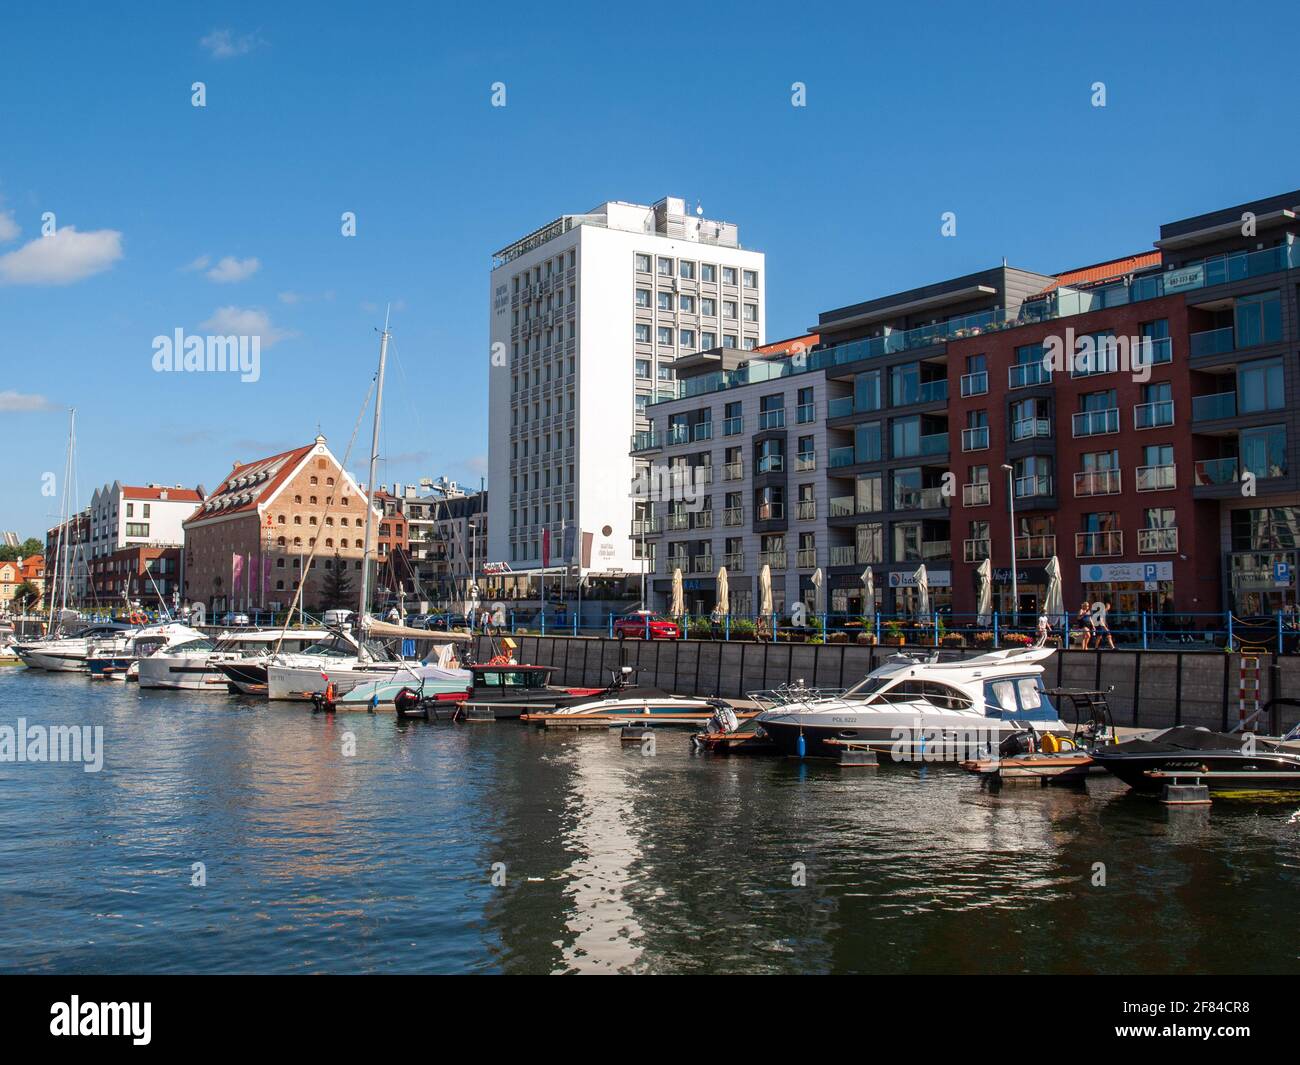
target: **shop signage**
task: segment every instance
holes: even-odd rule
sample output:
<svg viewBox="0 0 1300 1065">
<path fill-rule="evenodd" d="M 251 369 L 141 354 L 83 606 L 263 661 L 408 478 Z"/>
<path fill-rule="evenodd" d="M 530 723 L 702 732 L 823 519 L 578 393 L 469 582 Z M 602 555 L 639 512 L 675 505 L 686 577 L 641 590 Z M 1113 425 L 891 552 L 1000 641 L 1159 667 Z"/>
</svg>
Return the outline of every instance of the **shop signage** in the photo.
<svg viewBox="0 0 1300 1065">
<path fill-rule="evenodd" d="M 1080 579 L 1082 583 L 1103 583 L 1140 582 L 1149 583 L 1173 580 L 1173 564 L 1169 561 L 1163 562 L 1138 563 L 1082 564 L 1080 568 Z"/>
<path fill-rule="evenodd" d="M 909 587 L 916 587 L 915 572 L 890 572 L 888 576 L 888 586 L 892 588 Z M 951 587 L 951 571 L 943 570 L 927 570 L 927 582 L 930 587 Z"/>
<path fill-rule="evenodd" d="M 1016 575 L 1017 583 L 1028 586 L 1047 583 L 1048 578 L 1044 567 L 1024 567 L 1018 569 Z M 1003 584 L 1010 585 L 1012 578 L 1012 573 L 1010 567 L 1004 567 L 991 569 L 991 579 L 993 584 Z M 977 571 L 972 571 L 973 583 L 978 588 L 979 577 Z"/>
<path fill-rule="evenodd" d="M 1169 271 L 1164 274 L 1164 294 L 1203 287 L 1205 277 L 1204 264 L 1198 264 Z"/>
</svg>

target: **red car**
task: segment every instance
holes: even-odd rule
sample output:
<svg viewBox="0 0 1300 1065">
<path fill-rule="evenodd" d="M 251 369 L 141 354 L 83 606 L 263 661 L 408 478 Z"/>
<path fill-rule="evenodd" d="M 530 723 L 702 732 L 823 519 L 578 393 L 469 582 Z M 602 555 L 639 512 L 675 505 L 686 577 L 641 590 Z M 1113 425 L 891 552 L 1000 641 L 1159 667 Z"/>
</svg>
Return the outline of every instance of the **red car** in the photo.
<svg viewBox="0 0 1300 1065">
<path fill-rule="evenodd" d="M 623 637 L 645 638 L 648 630 L 650 639 L 679 639 L 681 634 L 677 623 L 648 611 L 637 611 L 617 617 L 613 622 L 613 634 L 616 638 Z"/>
</svg>

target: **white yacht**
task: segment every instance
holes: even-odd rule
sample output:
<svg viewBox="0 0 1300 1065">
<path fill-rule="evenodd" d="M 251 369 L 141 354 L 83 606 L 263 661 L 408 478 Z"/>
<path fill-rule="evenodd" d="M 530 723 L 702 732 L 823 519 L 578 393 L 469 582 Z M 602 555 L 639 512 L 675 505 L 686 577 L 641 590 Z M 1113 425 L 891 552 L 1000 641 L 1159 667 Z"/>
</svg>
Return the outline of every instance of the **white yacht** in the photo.
<svg viewBox="0 0 1300 1065">
<path fill-rule="evenodd" d="M 106 622 L 84 625 L 65 634 L 34 640 L 21 640 L 14 644 L 13 650 L 28 667 L 50 671 L 75 672 L 87 672 L 86 660 L 91 646 L 95 641 L 110 638 L 131 630 L 132 626 L 116 622 Z"/>
<path fill-rule="evenodd" d="M 300 652 L 330 635 L 324 629 L 282 631 L 277 630 L 232 630 L 214 640 L 203 638 L 178 645 L 139 661 L 138 671 L 140 688 L 227 692 L 231 683 L 220 664 L 263 664 L 278 645 L 288 653 Z"/>
<path fill-rule="evenodd" d="M 882 757 L 897 761 L 952 760 L 1000 751 L 1016 735 L 1068 732 L 1043 686 L 1043 662 L 1054 649 L 1033 647 L 997 651 L 969 658 L 946 661 L 901 654 L 891 657 L 856 686 L 843 692 L 795 689 L 780 693 L 755 693 L 753 697 L 768 707 L 754 720 L 783 753 L 833 757 L 848 743 L 870 748 Z"/>
<path fill-rule="evenodd" d="M 148 625 L 104 639 L 89 641 L 85 664 L 93 679 L 125 680 L 134 676 L 139 662 L 160 651 L 165 651 L 182 645 L 204 640 L 204 634 L 189 626 L 174 621 Z"/>
</svg>

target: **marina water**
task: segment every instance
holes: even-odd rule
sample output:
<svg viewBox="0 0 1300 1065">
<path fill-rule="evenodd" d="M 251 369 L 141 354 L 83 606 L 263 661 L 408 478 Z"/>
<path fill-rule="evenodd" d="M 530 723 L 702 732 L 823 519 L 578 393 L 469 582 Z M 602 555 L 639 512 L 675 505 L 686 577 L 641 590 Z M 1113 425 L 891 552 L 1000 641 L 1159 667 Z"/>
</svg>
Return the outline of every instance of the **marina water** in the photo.
<svg viewBox="0 0 1300 1065">
<path fill-rule="evenodd" d="M 48 972 L 1295 972 L 1300 966 L 1294 902 L 1300 885 L 1300 811 L 1296 800 L 1175 810 L 1132 796 L 1110 778 L 1090 781 L 1088 790 L 1006 788 L 996 794 L 949 765 L 842 770 L 832 764 L 693 755 L 686 732 L 659 733 L 653 757 L 602 732 L 544 732 L 512 724 L 398 724 L 391 714 L 313 715 L 307 707 L 207 693 L 192 696 L 67 675 L 0 670 L 0 725 L 102 725 L 104 765 L 97 774 L 73 765 L 0 763 L 0 970 Z"/>
</svg>

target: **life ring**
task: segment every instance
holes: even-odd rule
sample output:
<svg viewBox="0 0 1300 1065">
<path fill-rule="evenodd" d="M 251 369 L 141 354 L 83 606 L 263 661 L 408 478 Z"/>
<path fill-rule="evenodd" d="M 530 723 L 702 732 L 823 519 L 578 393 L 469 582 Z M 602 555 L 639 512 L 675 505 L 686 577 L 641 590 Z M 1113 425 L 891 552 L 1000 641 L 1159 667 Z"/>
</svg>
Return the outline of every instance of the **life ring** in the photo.
<svg viewBox="0 0 1300 1065">
<path fill-rule="evenodd" d="M 488 661 L 487 665 L 492 666 L 499 666 L 511 664 L 510 656 L 506 654 L 496 654 Z"/>
</svg>

